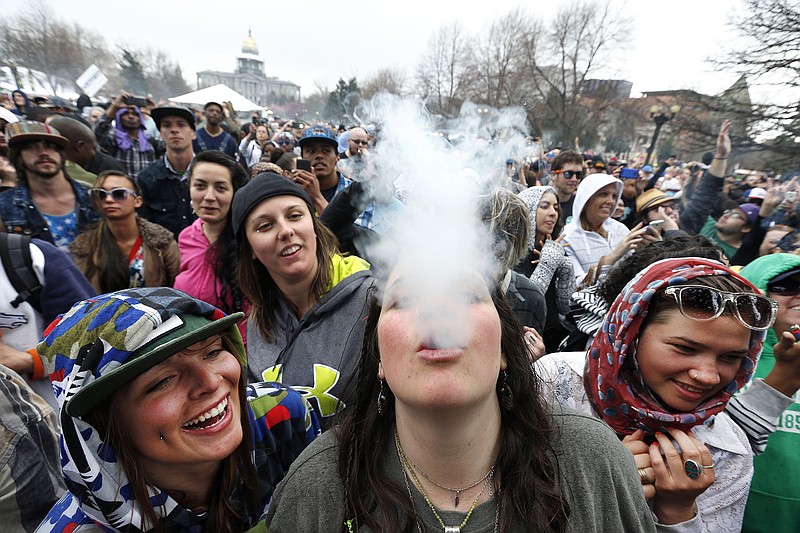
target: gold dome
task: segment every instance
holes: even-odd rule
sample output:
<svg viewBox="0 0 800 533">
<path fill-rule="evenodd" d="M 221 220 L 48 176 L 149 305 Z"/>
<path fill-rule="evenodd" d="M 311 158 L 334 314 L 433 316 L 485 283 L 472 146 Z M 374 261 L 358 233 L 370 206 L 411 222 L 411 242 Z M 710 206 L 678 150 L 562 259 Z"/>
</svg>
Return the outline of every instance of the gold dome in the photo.
<svg viewBox="0 0 800 533">
<path fill-rule="evenodd" d="M 258 51 L 256 41 L 252 38 L 250 30 L 248 32 L 248 36 L 244 39 L 242 49 L 243 52 L 249 52 L 253 53 L 257 55 Z"/>
</svg>

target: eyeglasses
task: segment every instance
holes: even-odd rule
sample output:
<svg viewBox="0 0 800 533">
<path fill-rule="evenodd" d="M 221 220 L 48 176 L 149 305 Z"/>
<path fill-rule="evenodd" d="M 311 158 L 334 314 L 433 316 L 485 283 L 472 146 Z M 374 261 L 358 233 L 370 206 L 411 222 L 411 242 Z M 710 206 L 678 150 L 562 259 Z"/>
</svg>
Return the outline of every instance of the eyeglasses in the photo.
<svg viewBox="0 0 800 533">
<path fill-rule="evenodd" d="M 137 197 L 136 192 L 128 188 L 118 187 L 119 188 L 114 188 L 109 191 L 101 188 L 92 188 L 91 191 L 94 196 L 101 202 L 105 201 L 110 196 L 114 202 L 123 202 L 130 196 Z"/>
<path fill-rule="evenodd" d="M 563 174 L 565 179 L 571 179 L 574 177 L 580 180 L 584 178 L 584 171 L 557 170 L 552 171 L 553 174 Z"/>
<path fill-rule="evenodd" d="M 684 317 L 700 321 L 708 321 L 719 317 L 723 312 L 728 301 L 732 304 L 733 313 L 740 323 L 752 330 L 762 331 L 770 328 L 775 320 L 778 307 L 778 303 L 762 295 L 751 293 L 735 293 L 723 291 L 710 287 L 695 285 L 684 285 L 665 288 L 664 293 L 675 298 L 678 304 L 680 312 Z"/>
<path fill-rule="evenodd" d="M 730 209 L 723 211 L 723 215 L 728 215 L 729 217 L 742 219 L 744 221 L 745 217 L 741 212 L 734 210 Z"/>
<path fill-rule="evenodd" d="M 357 140 L 351 139 L 349 140 L 355 144 L 360 145 L 366 146 L 370 143 L 366 140 Z"/>
</svg>

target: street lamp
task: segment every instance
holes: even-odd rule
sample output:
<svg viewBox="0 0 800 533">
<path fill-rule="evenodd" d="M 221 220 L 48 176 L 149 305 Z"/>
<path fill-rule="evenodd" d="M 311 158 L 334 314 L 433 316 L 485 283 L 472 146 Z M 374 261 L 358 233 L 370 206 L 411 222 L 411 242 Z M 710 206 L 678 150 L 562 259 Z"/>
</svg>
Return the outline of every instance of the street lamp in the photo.
<svg viewBox="0 0 800 533">
<path fill-rule="evenodd" d="M 681 109 L 679 105 L 673 105 L 668 108 L 664 106 L 654 105 L 651 106 L 649 115 L 654 121 L 656 125 L 652 140 L 646 154 L 645 165 L 649 165 L 654 150 L 659 136 L 660 131 L 663 125 L 675 117 L 675 116 Z"/>
</svg>

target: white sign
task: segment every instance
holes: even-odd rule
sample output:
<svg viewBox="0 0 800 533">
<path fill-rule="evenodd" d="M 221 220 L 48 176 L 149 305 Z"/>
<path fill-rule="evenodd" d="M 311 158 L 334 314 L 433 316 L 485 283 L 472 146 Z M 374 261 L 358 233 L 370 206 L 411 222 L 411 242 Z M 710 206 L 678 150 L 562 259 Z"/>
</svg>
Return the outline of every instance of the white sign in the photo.
<svg viewBox="0 0 800 533">
<path fill-rule="evenodd" d="M 82 89 L 84 93 L 90 97 L 93 97 L 106 83 L 108 79 L 96 65 L 92 63 L 81 75 L 76 81 L 76 84 Z"/>
</svg>

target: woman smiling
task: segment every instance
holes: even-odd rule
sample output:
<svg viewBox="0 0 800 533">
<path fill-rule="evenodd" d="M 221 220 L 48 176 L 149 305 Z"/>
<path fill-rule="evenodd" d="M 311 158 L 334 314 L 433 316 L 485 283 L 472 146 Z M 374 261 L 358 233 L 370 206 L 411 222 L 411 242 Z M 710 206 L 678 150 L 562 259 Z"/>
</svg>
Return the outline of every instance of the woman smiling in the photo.
<svg viewBox="0 0 800 533">
<path fill-rule="evenodd" d="M 777 306 L 743 278 L 717 262 L 697 257 L 659 260 L 636 275 L 614 301 L 588 352 L 558 353 L 545 356 L 536 362 L 536 369 L 548 384 L 546 398 L 603 419 L 622 439 L 635 458 L 643 485 L 661 529 L 680 524 L 687 531 L 740 531 L 747 492 L 753 473 L 752 450 L 744 431 L 723 411 L 731 397 L 751 379 L 767 331 L 775 320 Z"/>
<path fill-rule="evenodd" d="M 608 174 L 592 174 L 581 181 L 576 192 L 571 222 L 564 228 L 564 243 L 567 256 L 572 261 L 576 282 L 588 286 L 594 285 L 611 266 L 643 242 L 650 242 L 660 239 L 659 235 L 640 224 L 630 230 L 623 224 L 611 218 L 622 191 L 622 181 Z"/>
<path fill-rule="evenodd" d="M 313 406 L 318 410 L 326 428 L 335 413 L 348 404 L 354 393 L 346 387 L 355 368 L 366 316 L 366 294 L 373 282 L 368 263 L 355 256 L 345 257 L 338 254 L 335 236 L 316 217 L 311 199 L 305 191 L 285 177 L 269 172 L 257 176 L 237 193 L 233 202 L 233 228 L 239 240 L 238 272 L 240 285 L 253 307 L 248 323 L 248 366 L 251 381 L 280 381 L 306 391 Z"/>
<path fill-rule="evenodd" d="M 265 510 L 273 490 L 294 458 L 320 431 L 315 415 L 298 393 L 277 384 L 255 384 L 248 387 L 244 378 L 245 351 L 236 324 L 242 313 L 226 315 L 214 307 L 170 288 L 125 290 L 76 303 L 72 309 L 49 327 L 38 349 L 49 368 L 61 411 L 61 463 L 68 490 L 37 530 L 70 532 L 87 529 L 133 533 L 148 531 L 192 532 L 199 531 L 232 532 L 250 529 Z"/>
</svg>

